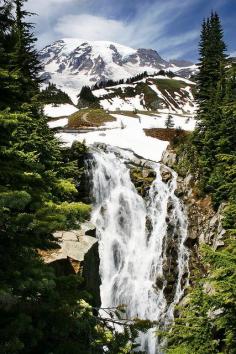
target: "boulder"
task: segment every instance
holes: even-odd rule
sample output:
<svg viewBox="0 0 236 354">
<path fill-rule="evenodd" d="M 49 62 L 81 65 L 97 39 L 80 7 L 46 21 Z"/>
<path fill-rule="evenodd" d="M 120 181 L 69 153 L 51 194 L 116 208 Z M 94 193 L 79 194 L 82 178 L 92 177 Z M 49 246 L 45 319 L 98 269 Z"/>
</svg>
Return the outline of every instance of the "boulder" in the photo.
<svg viewBox="0 0 236 354">
<path fill-rule="evenodd" d="M 39 250 L 39 252 L 46 264 L 54 268 L 55 272 L 58 276 L 64 276 L 74 274 L 80 274 L 84 279 L 83 289 L 91 293 L 93 297 L 92 304 L 98 307 L 100 306 L 100 284 L 99 265 L 98 240 L 93 236 L 88 235 L 88 233 L 95 234 L 96 230 L 94 226 L 88 222 L 82 224 L 80 230 L 61 231 L 55 232 L 54 236 L 58 243 L 58 248 L 46 251 Z"/>
<path fill-rule="evenodd" d="M 169 147 L 168 147 L 166 151 L 163 153 L 161 161 L 164 163 L 162 164 L 169 166 L 171 168 L 173 168 L 177 161 L 177 157 L 176 152 Z"/>
<path fill-rule="evenodd" d="M 57 260 L 67 259 L 69 257 L 74 260 L 80 262 L 84 260 L 85 255 L 89 250 L 97 241 L 95 238 L 84 234 L 87 231 L 82 224 L 82 228 L 78 230 L 63 231 L 59 231 L 54 233 L 54 237 L 57 239 L 59 247 L 58 249 L 54 249 L 41 254 L 43 258 L 46 263 L 51 263 Z"/>
<path fill-rule="evenodd" d="M 138 193 L 144 198 L 147 196 L 151 186 L 156 177 L 156 175 L 155 171 L 151 168 L 147 166 L 130 166 L 130 174 L 131 180 L 133 183 Z"/>
<path fill-rule="evenodd" d="M 169 182 L 173 177 L 171 171 L 166 167 L 162 165 L 161 168 L 160 172 L 161 172 L 162 181 L 165 183 Z"/>
</svg>

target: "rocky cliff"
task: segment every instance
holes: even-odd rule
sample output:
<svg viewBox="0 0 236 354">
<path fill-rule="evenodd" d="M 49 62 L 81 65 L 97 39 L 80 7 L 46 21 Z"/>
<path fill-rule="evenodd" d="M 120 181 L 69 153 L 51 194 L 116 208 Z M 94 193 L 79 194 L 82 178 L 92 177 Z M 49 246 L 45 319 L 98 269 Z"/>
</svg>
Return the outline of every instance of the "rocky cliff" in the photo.
<svg viewBox="0 0 236 354">
<path fill-rule="evenodd" d="M 189 247 L 191 255 L 190 260 L 190 271 L 193 271 L 197 267 L 198 269 L 202 267 L 199 252 L 199 248 L 202 244 L 206 244 L 210 246 L 215 250 L 224 245 L 224 239 L 225 231 L 222 225 L 223 212 L 225 204 L 221 204 L 217 210 L 214 210 L 212 203 L 211 197 L 207 195 L 201 198 L 197 193 L 197 179 L 191 173 L 187 172 L 178 176 L 178 185 L 175 193 L 182 199 L 187 209 L 188 219 L 188 237 L 185 244 Z M 182 157 L 177 155 L 175 150 L 170 147 L 169 146 L 163 155 L 162 159 L 162 163 L 174 169 L 179 164 Z M 202 269 L 203 273 L 204 269 Z"/>
</svg>

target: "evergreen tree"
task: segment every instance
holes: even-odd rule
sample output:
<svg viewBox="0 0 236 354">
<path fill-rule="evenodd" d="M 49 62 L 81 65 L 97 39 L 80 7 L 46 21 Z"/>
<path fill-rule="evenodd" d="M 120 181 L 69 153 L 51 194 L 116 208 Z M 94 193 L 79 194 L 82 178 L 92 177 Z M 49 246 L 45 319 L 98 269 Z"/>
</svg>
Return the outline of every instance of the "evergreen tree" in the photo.
<svg viewBox="0 0 236 354">
<path fill-rule="evenodd" d="M 38 94 L 40 81 L 38 75 L 41 68 L 38 58 L 37 52 L 34 46 L 37 40 L 34 36 L 33 32 L 34 24 L 26 22 L 26 18 L 33 15 L 33 14 L 29 12 L 24 9 L 24 5 L 27 0 L 15 0 L 16 15 L 15 16 L 15 23 L 13 28 L 14 46 L 13 50 L 11 54 L 11 70 L 15 72 L 17 76 L 17 83 L 19 87 L 19 93 L 20 97 L 19 99 L 25 102 L 30 102 L 31 98 Z"/>
<path fill-rule="evenodd" d="M 101 107 L 99 105 L 99 99 L 95 96 L 94 95 L 89 86 L 83 86 L 81 90 L 79 96 L 78 107 L 81 108 L 88 107 L 97 108 Z"/>
<path fill-rule="evenodd" d="M 178 307 L 178 315 L 170 332 L 164 334 L 168 339 L 167 354 L 186 354 L 191 353 L 200 354 L 235 353 L 236 341 L 236 323 L 235 319 L 236 307 L 236 256 L 235 252 L 236 248 L 235 238 L 236 232 L 236 126 L 236 93 L 235 68 L 233 64 L 226 67 L 224 51 L 225 47 L 222 37 L 223 35 L 218 15 L 213 13 L 208 20 L 204 21 L 200 46 L 202 60 L 198 77 L 198 97 L 199 107 L 198 118 L 200 122 L 197 131 L 190 140 L 195 145 L 187 145 L 182 148 L 186 157 L 189 153 L 188 162 L 188 168 L 198 177 L 198 181 L 210 195 L 216 210 L 221 204 L 222 210 L 222 226 L 226 232 L 223 239 L 224 245 L 216 250 L 206 246 L 198 250 L 200 263 L 198 268 L 191 277 L 193 286 L 186 298 L 184 307 Z"/>
<path fill-rule="evenodd" d="M 4 109 L 14 105 L 14 102 L 17 102 L 18 98 L 18 91 L 16 82 L 17 76 L 14 72 L 10 71 L 9 64 L 10 56 L 12 49 L 13 41 L 12 30 L 14 22 L 14 18 L 12 12 L 13 8 L 12 6 L 12 2 L 7 0 L 0 0 L 0 109 Z"/>
<path fill-rule="evenodd" d="M 226 91 L 226 56 L 225 54 L 226 46 L 223 40 L 223 32 L 219 17 L 216 13 L 212 13 L 208 19 L 203 21 L 202 29 L 199 48 L 200 55 L 199 72 L 197 76 L 197 92 L 198 112 L 197 116 L 198 122 L 197 130 L 195 131 L 194 142 L 197 147 L 200 156 L 199 161 L 201 167 L 202 179 L 205 179 L 204 183 L 206 185 L 211 171 L 215 163 L 215 155 L 220 152 L 218 143 L 221 137 L 222 113 L 222 101 L 224 98 Z"/>
<path fill-rule="evenodd" d="M 217 86 L 224 76 L 225 74 L 224 70 L 226 63 L 226 57 L 225 53 L 226 49 L 226 46 L 223 39 L 223 32 L 218 14 L 216 13 L 212 13 L 210 18 L 203 21 L 201 34 L 199 48 L 200 57 L 199 64 L 199 73 L 197 76 L 197 97 L 199 105 L 199 112 L 205 107 L 204 103 L 205 103 L 214 96 L 217 89 Z"/>
<path fill-rule="evenodd" d="M 48 86 L 43 90 L 40 93 L 38 98 L 41 103 L 46 104 L 73 104 L 69 96 L 64 92 L 58 88 L 57 88 L 55 84 L 49 82 Z"/>
<path fill-rule="evenodd" d="M 168 114 L 167 118 L 165 122 L 165 126 L 168 130 L 169 129 L 174 127 L 174 123 L 172 115 Z"/>
</svg>

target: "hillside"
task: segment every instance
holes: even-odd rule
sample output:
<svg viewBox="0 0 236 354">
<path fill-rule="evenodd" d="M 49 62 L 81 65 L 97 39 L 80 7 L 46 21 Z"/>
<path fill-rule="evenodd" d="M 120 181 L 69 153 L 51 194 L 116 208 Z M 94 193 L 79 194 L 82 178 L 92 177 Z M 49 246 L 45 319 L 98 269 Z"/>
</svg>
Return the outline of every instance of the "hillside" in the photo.
<svg viewBox="0 0 236 354">
<path fill-rule="evenodd" d="M 99 100 L 101 107 L 106 110 L 115 111 L 145 111 L 149 110 L 154 111 L 169 112 L 183 114 L 192 114 L 195 112 L 196 106 L 194 99 L 195 84 L 189 80 L 178 77 L 170 78 L 166 76 L 156 75 L 158 76 L 151 76 L 130 84 L 124 84 L 118 85 L 104 89 L 98 89 L 93 91 L 93 93 Z"/>
</svg>

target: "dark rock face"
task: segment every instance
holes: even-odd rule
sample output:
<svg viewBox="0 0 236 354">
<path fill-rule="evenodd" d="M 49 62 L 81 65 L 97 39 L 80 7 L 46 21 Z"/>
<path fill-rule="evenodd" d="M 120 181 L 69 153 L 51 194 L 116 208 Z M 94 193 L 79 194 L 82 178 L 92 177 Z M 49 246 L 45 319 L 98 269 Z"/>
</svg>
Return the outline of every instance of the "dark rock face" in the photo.
<svg viewBox="0 0 236 354">
<path fill-rule="evenodd" d="M 173 64 L 179 67 L 187 67 L 193 65 L 194 63 L 190 61 L 185 60 L 181 60 L 173 59 L 168 62 L 171 64 Z"/>
<path fill-rule="evenodd" d="M 160 68 L 163 67 L 159 64 L 161 64 L 165 67 L 167 63 L 166 62 L 166 61 L 162 59 L 158 53 L 154 50 L 150 49 L 139 49 L 138 48 L 137 53 L 140 59 L 140 65 L 143 66 L 160 67 Z"/>
<path fill-rule="evenodd" d="M 46 72 L 44 72 L 41 76 L 40 74 L 40 79 L 45 83 L 49 83 L 49 81 L 50 81 L 52 77 L 51 77 L 50 73 Z"/>
<path fill-rule="evenodd" d="M 75 266 L 75 262 L 79 264 L 79 262 L 73 260 L 72 258 L 68 257 L 67 258 L 59 259 L 49 263 L 49 266 L 53 268 L 57 276 L 66 276 L 77 273 Z"/>
<path fill-rule="evenodd" d="M 139 63 L 139 66 L 144 66 L 159 69 L 168 66 L 168 63 L 160 57 L 160 56 L 155 50 L 149 49 L 138 49 L 137 52 L 129 56 L 124 60 L 123 61 L 124 64 L 128 63 L 135 64 Z"/>
<path fill-rule="evenodd" d="M 166 254 L 166 258 L 163 265 L 163 273 L 165 281 L 164 293 L 168 304 L 173 302 L 176 289 L 176 278 L 178 275 L 178 250 L 179 246 L 178 241 L 180 233 L 181 232 L 178 225 L 175 222 L 173 203 L 172 199 L 169 199 L 168 203 L 168 207 L 167 209 L 168 215 L 166 219 L 167 225 L 167 232 L 164 244 L 165 254 Z"/>
<path fill-rule="evenodd" d="M 85 230 L 85 235 L 92 236 L 90 237 L 95 237 L 96 239 L 96 227 L 94 226 L 95 227 L 90 229 L 86 231 Z"/>
<path fill-rule="evenodd" d="M 106 65 L 104 61 L 100 55 L 98 57 L 94 59 L 93 67 L 91 73 L 92 75 L 96 75 L 100 76 L 104 75 L 106 69 Z"/>
<path fill-rule="evenodd" d="M 91 46 L 88 46 L 84 48 L 78 47 L 80 48 L 78 48 L 70 54 L 68 58 L 69 66 L 73 71 L 79 70 L 82 71 L 86 71 L 88 72 L 93 66 L 93 62 L 90 57 L 92 50 Z"/>
<path fill-rule="evenodd" d="M 121 66 L 122 66 L 122 57 L 120 53 L 118 51 L 116 47 L 112 44 L 111 43 L 110 48 L 113 51 L 112 56 L 113 62 Z"/>
<path fill-rule="evenodd" d="M 84 257 L 83 268 L 82 276 L 84 277 L 85 283 L 85 288 L 88 292 L 92 294 L 93 298 L 92 304 L 97 307 L 100 307 L 101 304 L 100 291 L 101 280 L 99 272 L 99 268 L 100 262 L 98 248 L 98 242 L 91 247 L 91 248 Z"/>
</svg>

